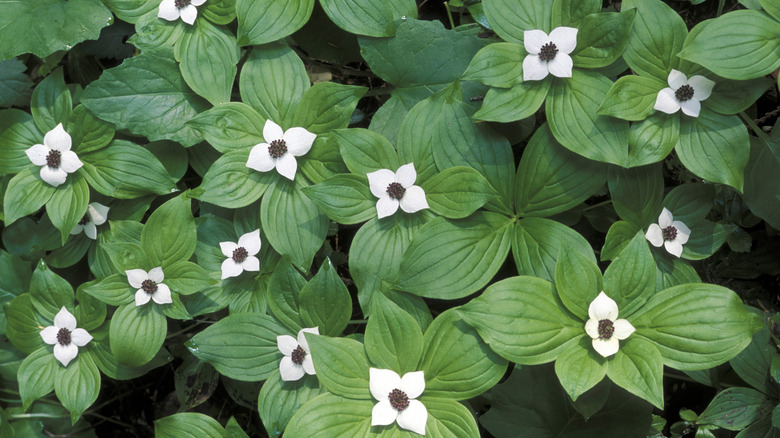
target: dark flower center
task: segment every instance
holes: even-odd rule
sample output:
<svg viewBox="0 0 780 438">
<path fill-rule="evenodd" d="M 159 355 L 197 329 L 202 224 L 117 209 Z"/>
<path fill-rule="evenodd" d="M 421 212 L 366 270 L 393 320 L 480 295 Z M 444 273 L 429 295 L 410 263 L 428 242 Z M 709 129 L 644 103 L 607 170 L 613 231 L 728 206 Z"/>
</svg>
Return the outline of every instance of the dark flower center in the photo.
<svg viewBox="0 0 780 438">
<path fill-rule="evenodd" d="M 240 263 L 244 261 L 248 256 L 248 251 L 243 247 L 238 247 L 233 251 L 232 258 L 236 263 Z"/>
<path fill-rule="evenodd" d="M 404 392 L 399 389 L 393 389 L 388 396 L 391 406 L 400 412 L 407 408 L 409 405 L 409 399 L 405 392 Z"/>
<path fill-rule="evenodd" d="M 292 353 L 291 355 L 291 359 L 294 364 L 300 365 L 303 363 L 305 356 L 306 358 L 306 353 L 303 348 L 299 345 Z"/>
<path fill-rule="evenodd" d="M 598 329 L 598 333 L 600 338 L 605 340 L 611 338 L 614 332 L 614 324 L 611 320 L 607 319 L 599 320 Z"/>
<path fill-rule="evenodd" d="M 190 4 L 191 2 L 191 0 L 175 0 L 174 3 L 176 7 L 180 9 Z"/>
<path fill-rule="evenodd" d="M 540 50 L 539 56 L 542 61 L 550 61 L 554 59 L 558 51 L 558 50 L 555 44 L 551 42 L 549 42 L 542 46 Z"/>
<path fill-rule="evenodd" d="M 670 226 L 662 230 L 663 239 L 666 241 L 670 241 L 675 239 L 677 236 L 677 230 L 674 226 Z"/>
<path fill-rule="evenodd" d="M 88 215 L 85 214 L 82 219 L 78 222 L 78 225 L 82 225 L 82 226 L 88 223 L 89 222 L 89 218 Z"/>
<path fill-rule="evenodd" d="M 46 158 L 47 166 L 56 169 L 61 165 L 61 151 L 51 149 Z"/>
<path fill-rule="evenodd" d="M 66 346 L 70 344 L 71 342 L 71 332 L 66 328 L 60 328 L 57 334 L 56 338 L 59 344 Z"/>
<path fill-rule="evenodd" d="M 141 287 L 146 293 L 151 295 L 152 294 L 157 291 L 158 288 L 157 283 L 149 279 L 142 281 Z"/>
<path fill-rule="evenodd" d="M 694 88 L 689 85 L 684 85 L 680 87 L 675 91 L 675 96 L 678 101 L 683 102 L 690 100 L 694 95 Z"/>
<path fill-rule="evenodd" d="M 386 191 L 391 198 L 399 200 L 402 198 L 406 190 L 399 182 L 394 182 L 389 184 Z"/>
<path fill-rule="evenodd" d="M 271 157 L 275 159 L 279 158 L 286 153 L 288 149 L 285 140 L 273 140 L 269 146 L 269 153 Z"/>
</svg>

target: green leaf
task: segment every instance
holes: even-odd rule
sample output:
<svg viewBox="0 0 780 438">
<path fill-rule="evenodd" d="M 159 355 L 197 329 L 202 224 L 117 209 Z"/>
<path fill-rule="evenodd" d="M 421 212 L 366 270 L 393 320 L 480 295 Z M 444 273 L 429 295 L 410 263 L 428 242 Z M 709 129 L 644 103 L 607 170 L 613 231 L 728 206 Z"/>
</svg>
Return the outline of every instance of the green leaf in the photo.
<svg viewBox="0 0 780 438">
<path fill-rule="evenodd" d="M 32 402 L 52 391 L 54 388 L 58 369 L 60 368 L 60 363 L 57 361 L 49 348 L 40 348 L 28 356 L 20 365 L 17 376 L 20 396 L 25 410 L 30 406 Z"/>
<path fill-rule="evenodd" d="M 642 76 L 653 77 L 666 83 L 671 69 L 678 69 L 680 60 L 675 56 L 682 48 L 688 32 L 685 23 L 680 15 L 669 6 L 659 0 L 626 0 L 623 4 L 623 10 L 636 9 L 637 12 L 623 57 L 634 72 Z"/>
<path fill-rule="evenodd" d="M 298 308 L 298 299 L 301 289 L 306 285 L 306 281 L 302 275 L 294 268 L 288 257 L 283 257 L 274 270 L 270 279 L 268 290 L 269 291 L 268 298 L 270 310 L 275 317 L 291 331 L 296 333 L 304 327 Z"/>
<path fill-rule="evenodd" d="M 474 417 L 469 408 L 453 400 L 435 397 L 429 397 L 427 393 L 424 393 L 421 400 L 430 414 L 426 426 L 426 432 L 433 436 L 471 437 L 479 435 L 479 430 Z M 408 436 L 413 436 L 417 434 L 408 433 Z"/>
<path fill-rule="evenodd" d="M 653 343 L 641 337 L 630 337 L 626 340 L 621 341 L 620 349 L 609 363 L 607 374 L 610 380 L 624 388 L 633 394 L 651 403 L 659 409 L 663 409 L 664 403 L 662 379 L 663 375 L 663 359 Z"/>
<path fill-rule="evenodd" d="M 65 83 L 62 69 L 57 69 L 38 84 L 32 94 L 32 98 L 30 106 L 31 112 L 36 124 L 42 131 L 47 132 L 52 130 L 60 123 L 64 123 L 64 128 L 68 129 L 67 121 L 72 109 L 72 100 L 70 92 Z"/>
<path fill-rule="evenodd" d="M 707 215 L 714 205 L 716 191 L 714 185 L 703 183 L 692 183 L 690 184 L 682 184 L 672 189 L 664 198 L 663 205 L 673 213 L 674 220 L 679 220 L 687 224 L 701 221 Z M 658 212 L 660 215 L 660 208 Z"/>
<path fill-rule="evenodd" d="M 22 0 L 7 0 L 0 5 L 0 27 L 3 31 L 0 41 L 0 59 L 8 59 L 20 54 L 31 53 L 43 58 L 57 51 L 68 50 L 81 41 L 98 38 L 101 28 L 111 24 L 113 16 L 99 0 L 74 0 L 67 2 L 56 0 L 44 0 L 33 2 Z M 55 23 L 63 23 L 68 25 L 60 25 Z"/>
<path fill-rule="evenodd" d="M 29 166 L 31 162 L 24 151 L 35 144 L 42 144 L 44 135 L 38 129 L 31 115 L 18 109 L 7 109 L 0 111 L 0 143 L 4 144 L 0 151 L 0 172 L 12 174 L 20 172 Z"/>
<path fill-rule="evenodd" d="M 226 29 L 214 26 L 206 20 L 201 20 L 197 26 L 189 26 L 178 41 L 175 47 L 175 55 L 180 64 L 180 68 L 182 76 L 191 89 L 214 104 L 229 102 L 237 70 L 237 65 L 240 55 L 240 50 L 233 34 Z"/>
<path fill-rule="evenodd" d="M 638 309 L 641 309 L 646 300 L 655 292 L 656 267 L 643 233 L 637 233 L 625 247 L 621 250 L 619 254 L 604 272 L 604 291 L 616 302 L 620 312 L 620 316 L 625 318 Z"/>
<path fill-rule="evenodd" d="M 395 370 L 400 375 L 419 370 L 418 366 L 423 352 L 423 334 L 419 326 L 412 316 L 389 299 L 373 299 L 371 307 L 371 316 L 366 327 L 365 338 L 365 351 L 374 366 L 379 368 Z M 426 373 L 426 391 L 430 389 L 430 381 Z"/>
<path fill-rule="evenodd" d="M 252 0 L 236 0 L 236 14 L 238 22 L 238 41 L 241 46 L 265 44 L 282 39 L 301 28 L 308 20 L 311 15 L 314 5 L 314 0 L 264 0 L 260 1 Z"/>
<path fill-rule="evenodd" d="M 181 412 L 176 414 L 159 419 L 154 422 L 155 436 L 161 438 L 186 438 L 209 437 L 220 437 L 224 436 L 225 430 L 215 419 L 205 414 L 193 412 Z"/>
<path fill-rule="evenodd" d="M 273 373 L 263 385 L 257 400 L 260 417 L 264 419 L 263 424 L 269 436 L 277 435 L 284 431 L 293 415 L 308 401 L 325 392 L 316 378 L 306 376 L 298 381 L 282 381 L 279 373 Z"/>
<path fill-rule="evenodd" d="M 210 203 L 225 208 L 240 208 L 250 205 L 263 195 L 271 183 L 279 179 L 276 172 L 259 172 L 246 166 L 249 151 L 236 151 L 224 155 L 215 161 L 204 176 L 200 188 L 204 192 L 196 197 L 201 201 Z"/>
<path fill-rule="evenodd" d="M 780 187 L 780 161 L 775 158 L 767 144 L 756 138 L 751 137 L 751 147 L 749 161 L 745 169 L 744 195 L 743 199 L 753 213 L 764 220 L 775 228 L 780 228 L 780 199 L 776 190 L 767 190 L 767 187 Z"/>
<path fill-rule="evenodd" d="M 166 139 L 176 141 L 185 146 L 190 146 L 201 140 L 194 128 L 184 125 L 189 119 L 206 109 L 206 101 L 188 88 L 174 59 L 161 53 L 144 51 L 141 55 L 127 59 L 121 65 L 105 71 L 98 80 L 87 86 L 80 101 L 91 111 L 120 129 L 127 129 L 132 133 L 145 136 L 152 141 Z"/>
<path fill-rule="evenodd" d="M 263 117 L 273 121 L 282 126 L 289 126 L 298 103 L 303 95 L 310 87 L 310 81 L 303 63 L 296 53 L 288 46 L 276 43 L 253 48 L 249 56 L 243 65 L 239 81 L 240 93 L 243 101 L 250 105 Z"/>
<path fill-rule="evenodd" d="M 613 206 L 620 217 L 624 220 L 640 228 L 645 228 L 651 223 L 656 222 L 660 211 L 664 188 L 663 172 L 660 165 L 647 166 L 624 169 L 614 167 L 610 168 L 608 183 Z"/>
<path fill-rule="evenodd" d="M 474 118 L 481 120 L 506 123 L 523 119 L 533 116 L 539 109 L 547 96 L 553 81 L 550 77 L 539 81 L 530 81 L 521 83 L 509 89 L 490 88 L 485 96 L 481 109 L 474 114 Z"/>
<path fill-rule="evenodd" d="M 555 359 L 581 336 L 585 336 L 583 322 L 567 312 L 558 297 L 552 284 L 545 280 L 533 277 L 520 276 L 506 279 L 492 284 L 478 297 L 461 307 L 458 313 L 466 322 L 477 330 L 481 338 L 497 353 L 508 360 L 522 364 L 537 364 L 549 362 Z"/>
<path fill-rule="evenodd" d="M 632 10 L 625 10 L 620 13 L 608 12 L 586 15 L 578 24 L 577 47 L 571 54 L 574 65 L 580 68 L 599 68 L 608 66 L 617 60 L 623 53 L 628 42 L 628 38 L 635 15 Z"/>
<path fill-rule="evenodd" d="M 666 83 L 652 77 L 630 75 L 619 78 L 612 86 L 599 107 L 598 114 L 611 116 L 631 121 L 640 121 L 646 119 L 648 115 L 654 112 L 654 105 L 659 91 L 666 87 Z"/>
<path fill-rule="evenodd" d="M 579 342 L 569 344 L 568 348 L 562 352 L 555 362 L 555 372 L 566 393 L 576 402 L 581 396 L 602 381 L 607 372 L 608 364 L 592 347 L 592 338 L 584 336 L 579 338 Z"/>
<path fill-rule="evenodd" d="M 138 18 L 136 22 L 136 34 L 131 36 L 126 42 L 144 51 L 150 51 L 163 50 L 167 52 L 180 39 L 188 25 L 182 21 L 178 20 L 171 22 L 159 19 L 157 15 L 157 10 L 158 6 L 153 6 L 153 9 Z"/>
<path fill-rule="evenodd" d="M 264 380 L 278 370 L 278 363 L 282 356 L 277 347 L 277 335 L 287 334 L 286 330 L 268 315 L 256 313 L 241 313 L 221 319 L 196 335 L 184 344 L 197 358 L 210 364 L 222 375 L 238 380 L 250 382 Z"/>
<path fill-rule="evenodd" d="M 769 414 L 774 406 L 773 401 L 760 392 L 750 388 L 735 387 L 726 389 L 717 394 L 697 420 L 697 424 L 706 425 L 713 425 L 727 430 L 738 431 L 745 428 L 760 418 Z"/>
<path fill-rule="evenodd" d="M 158 304 L 151 302 L 138 307 L 133 301 L 119 307 L 111 319 L 109 329 L 109 335 L 111 350 L 118 362 L 131 366 L 140 366 L 145 364 L 155 357 L 164 342 L 167 331 L 167 320 Z"/>
<path fill-rule="evenodd" d="M 301 320 L 306 327 L 319 327 L 319 333 L 326 336 L 337 336 L 345 329 L 352 313 L 351 298 L 348 290 L 330 260 L 326 259 L 321 266 L 318 272 L 300 291 L 298 298 Z"/>
<path fill-rule="evenodd" d="M 100 374 L 96 364 L 88 350 L 81 349 L 77 358 L 66 367 L 57 367 L 57 374 L 54 383 L 54 391 L 62 404 L 70 413 L 71 421 L 74 425 L 81 416 L 97 399 L 101 384 Z"/>
<path fill-rule="evenodd" d="M 588 257 L 577 251 L 572 251 L 562 248 L 555 269 L 555 284 L 559 297 L 568 310 L 582 320 L 588 320 L 588 307 L 600 292 L 604 290 L 602 274 L 598 266 Z M 585 388 L 581 392 L 589 389 Z"/>
<path fill-rule="evenodd" d="M 369 389 L 369 371 L 370 365 L 363 344 L 352 339 L 344 338 L 332 338 L 310 334 L 305 335 L 310 347 L 312 357 L 319 381 L 328 391 L 336 395 L 353 399 L 367 400 L 372 399 Z"/>
<path fill-rule="evenodd" d="M 114 136 L 115 132 L 113 126 L 97 118 L 88 110 L 82 105 L 77 105 L 70 114 L 67 122 L 68 128 L 68 132 L 71 136 L 72 140 L 73 150 L 83 158 L 83 154 L 103 148 L 110 143 Z"/>
<path fill-rule="evenodd" d="M 701 65 L 722 77 L 741 80 L 756 78 L 769 74 L 780 67 L 780 23 L 761 12 L 748 10 L 731 11 L 710 22 L 698 33 L 694 35 L 694 39 L 680 52 L 679 57 Z"/>
<path fill-rule="evenodd" d="M 140 17 L 153 10 L 157 9 L 160 5 L 154 0 L 104 0 L 105 5 L 121 20 L 131 23 L 136 23 Z"/>
<path fill-rule="evenodd" d="M 382 135 L 370 130 L 359 128 L 338 129 L 332 132 L 333 139 L 338 145 L 342 158 L 351 173 L 364 175 L 382 169 L 397 170 L 401 165 L 393 145 Z"/>
<path fill-rule="evenodd" d="M 360 35 L 375 37 L 391 37 L 394 33 L 393 16 L 390 4 L 385 2 L 376 3 L 369 0 L 321 0 L 320 4 L 326 13 L 336 25 L 348 32 Z"/>
<path fill-rule="evenodd" d="M 738 116 L 727 116 L 704 110 L 697 118 L 683 117 L 680 126 L 680 135 L 676 150 L 681 161 L 691 172 L 704 179 L 729 185 L 742 192 L 744 177 L 744 169 L 748 162 L 750 151 L 748 132 Z"/>
<path fill-rule="evenodd" d="M 35 212 L 41 208 L 53 195 L 56 190 L 56 188 L 41 180 L 39 174 L 38 167 L 28 167 L 17 174 L 9 181 L 3 201 L 4 222 L 6 226 L 11 224 L 20 218 Z"/>
<path fill-rule="evenodd" d="M 712 95 L 706 101 L 706 106 L 713 111 L 723 114 L 736 114 L 747 109 L 761 97 L 773 83 L 770 79 L 762 77 L 750 80 L 742 80 L 738 81 L 719 78 L 715 78 L 715 84 Z"/>
<path fill-rule="evenodd" d="M 461 219 L 470 215 L 498 195 L 482 174 L 470 167 L 456 166 L 447 168 L 424 182 L 421 186 L 424 190 L 426 199 L 430 206 L 431 211 L 441 216 L 451 219 Z"/>
<path fill-rule="evenodd" d="M 194 252 L 197 242 L 196 224 L 191 211 L 191 200 L 185 195 L 180 195 L 166 202 L 155 210 L 144 225 L 141 236 L 141 245 L 147 254 L 152 265 L 166 267 L 176 262 L 188 260 Z"/>
<path fill-rule="evenodd" d="M 198 12 L 202 12 L 203 17 L 215 24 L 222 25 L 228 25 L 235 19 L 236 15 L 235 8 L 236 0 L 216 0 L 218 1 L 206 3 L 202 9 Z"/>
<path fill-rule="evenodd" d="M 234 151 L 238 152 L 264 142 L 262 132 L 265 121 L 256 111 L 246 104 L 239 102 L 220 103 L 212 108 L 195 116 L 187 124 L 198 130 L 209 144 L 219 151 L 226 154 Z"/>
<path fill-rule="evenodd" d="M 587 240 L 574 230 L 558 222 L 543 218 L 523 218 L 514 225 L 511 242 L 512 252 L 518 272 L 522 275 L 531 275 L 551 281 L 555 278 L 555 268 L 561 249 L 578 251 L 586 256 L 595 263 L 596 261 L 593 250 Z"/>
<path fill-rule="evenodd" d="M 524 56 L 524 49 L 520 44 L 502 42 L 504 43 L 494 43 L 484 47 L 473 58 L 463 75 L 463 80 L 470 81 L 476 81 L 491 87 L 502 88 L 511 88 L 522 83 L 522 64 Z"/>
<path fill-rule="evenodd" d="M 30 280 L 30 293 L 33 305 L 39 313 L 41 315 L 48 320 L 53 321 L 56 314 L 60 311 L 62 307 L 68 307 L 72 314 L 74 307 L 74 293 L 72 288 L 67 281 L 52 271 L 40 260 Z"/>
<path fill-rule="evenodd" d="M 371 414 L 374 404 L 368 400 L 358 400 L 348 399 L 329 393 L 324 393 L 310 400 L 302 406 L 291 419 L 285 433 L 286 438 L 331 438 L 337 436 L 370 436 L 371 424 Z"/>
<path fill-rule="evenodd" d="M 553 28 L 563 26 L 578 27 L 577 25 L 582 19 L 588 15 L 597 13 L 601 11 L 601 4 L 596 0 L 554 0 L 552 10 L 551 24 Z"/>
<path fill-rule="evenodd" d="M 682 370 L 694 370 L 710 368 L 731 359 L 748 345 L 754 332 L 760 329 L 762 324 L 759 318 L 747 311 L 739 297 L 730 290 L 720 286 L 709 284 L 683 284 L 655 293 L 629 320 L 637 330 L 632 336 L 642 336 L 653 342 L 664 358 L 664 364 Z"/>
<path fill-rule="evenodd" d="M 575 154 L 560 145 L 551 134 L 548 125 L 543 125 L 534 134 L 523 153 L 517 172 L 515 192 L 515 209 L 520 216 L 549 216 L 568 210 L 584 201 L 603 187 L 605 180 L 605 169 L 603 165 Z"/>
<path fill-rule="evenodd" d="M 14 58 L 0 61 L 0 107 L 25 106 L 30 100 L 33 83 L 29 76 L 25 75 L 26 66 L 19 58 Z"/>
<path fill-rule="evenodd" d="M 316 84 L 304 93 L 297 107 L 293 118 L 295 126 L 302 127 L 315 134 L 322 134 L 334 129 L 346 128 L 349 123 L 358 101 L 368 90 L 364 87 L 345 85 L 329 82 L 323 82 Z"/>
<path fill-rule="evenodd" d="M 303 193 L 308 197 L 331 219 L 341 224 L 349 225 L 363 222 L 377 216 L 375 207 L 377 199 L 372 195 L 367 178 L 361 175 L 349 174 L 337 174 L 316 185 L 302 188 Z"/>
<path fill-rule="evenodd" d="M 68 178 L 65 183 L 56 189 L 46 205 L 47 212 L 52 223 L 61 233 L 61 241 L 63 245 L 70 235 L 70 231 L 80 222 L 87 212 L 89 200 L 89 187 L 85 178 L 79 173 Z"/>
<path fill-rule="evenodd" d="M 661 161 L 671 152 L 677 143 L 679 135 L 679 128 L 680 122 L 679 117 L 670 117 L 657 112 L 640 122 L 631 124 L 629 135 L 628 167 L 634 167 L 641 166 Z"/>
<path fill-rule="evenodd" d="M 146 253 L 137 242 L 126 242 L 104 243 L 99 244 L 100 248 L 105 251 L 112 263 L 121 274 L 127 270 L 141 268 L 148 270 L 159 265 L 154 265 L 149 261 Z"/>
<path fill-rule="evenodd" d="M 35 351 L 39 348 L 44 345 L 40 333 L 39 325 L 41 324 L 38 319 L 32 301 L 31 294 L 24 293 L 8 302 L 3 305 L 4 314 L 7 319 L 5 330 L 7 337 L 16 348 L 23 353 L 30 353 Z"/>
<path fill-rule="evenodd" d="M 187 261 L 178 261 L 167 266 L 165 270 L 165 278 L 164 283 L 168 285 L 174 292 L 185 295 L 190 295 L 208 286 L 210 282 L 207 272 L 200 266 L 194 263 Z"/>
<path fill-rule="evenodd" d="M 502 265 L 509 251 L 510 242 L 511 220 L 499 214 L 484 212 L 477 212 L 469 218 L 458 221 L 447 221 L 440 217 L 429 222 L 421 228 L 402 258 L 400 271 L 401 276 L 396 288 L 427 298 L 450 299 L 461 298 L 475 292 L 486 285 Z"/>
<path fill-rule="evenodd" d="M 492 387 L 503 377 L 506 371 L 507 362 L 497 354 L 493 352 L 479 336 L 476 330 L 464 322 L 454 309 L 440 314 L 431 324 L 425 332 L 425 346 L 419 368 L 425 372 L 425 396 L 438 397 L 457 400 L 462 400 L 478 396 Z"/>
<path fill-rule="evenodd" d="M 605 116 L 597 115 L 598 108 L 608 92 L 612 84 L 610 80 L 598 73 L 575 69 L 571 78 L 565 81 L 554 81 L 546 105 L 546 111 L 551 130 L 557 140 L 564 146 L 576 153 L 590 159 L 625 166 L 627 161 L 628 123 Z"/>
<path fill-rule="evenodd" d="M 485 14 L 494 31 L 504 40 L 523 44 L 524 30 L 539 29 L 547 33 L 552 30 L 551 25 L 552 3 L 548 0 L 533 0 L 524 2 L 520 4 L 513 0 L 489 0 L 482 2 Z"/>
<path fill-rule="evenodd" d="M 120 380 L 128 380 L 137 378 L 145 374 L 152 369 L 162 366 L 173 360 L 173 358 L 165 348 L 162 348 L 155 357 L 144 365 L 139 367 L 132 367 L 119 363 L 111 352 L 109 346 L 105 344 L 96 343 L 93 348 L 92 353 L 93 358 L 101 371 L 107 376 L 113 379 Z"/>
</svg>

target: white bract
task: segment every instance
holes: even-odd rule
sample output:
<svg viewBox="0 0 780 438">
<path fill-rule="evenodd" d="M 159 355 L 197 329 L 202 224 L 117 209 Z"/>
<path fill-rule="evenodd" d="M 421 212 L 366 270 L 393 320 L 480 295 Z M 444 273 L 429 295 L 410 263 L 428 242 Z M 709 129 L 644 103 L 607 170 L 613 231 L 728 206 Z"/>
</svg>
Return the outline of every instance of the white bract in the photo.
<svg viewBox="0 0 780 438">
<path fill-rule="evenodd" d="M 683 250 L 683 246 L 689 239 L 691 231 L 682 221 L 674 221 L 672 213 L 664 207 L 658 219 L 658 224 L 651 224 L 645 236 L 650 243 L 656 247 L 664 246 L 669 253 L 677 257 L 681 256 Z"/>
<path fill-rule="evenodd" d="M 425 388 L 424 371 L 409 372 L 400 377 L 394 370 L 370 368 L 370 378 L 369 383 L 371 395 L 379 402 L 373 407 L 371 426 L 384 426 L 397 422 L 398 426 L 424 436 L 428 413 L 424 405 L 416 399 L 422 394 Z"/>
<path fill-rule="evenodd" d="M 578 29 L 569 27 L 557 27 L 550 32 L 549 37 L 543 30 L 534 30 L 524 31 L 524 47 L 529 54 L 523 60 L 523 81 L 543 80 L 549 74 L 558 77 L 567 78 L 572 76 L 573 63 L 570 53 L 576 48 Z"/>
<path fill-rule="evenodd" d="M 395 214 L 399 207 L 407 213 L 413 213 L 423 209 L 429 208 L 424 191 L 421 187 L 414 185 L 417 175 L 412 162 L 398 168 L 397 173 L 385 168 L 367 174 L 372 194 L 378 198 L 376 208 L 379 219 Z"/>
<path fill-rule="evenodd" d="M 592 339 L 592 346 L 601 356 L 606 357 L 613 355 L 619 350 L 619 340 L 624 340 L 636 330 L 627 319 L 617 319 L 618 313 L 618 307 L 615 301 L 610 298 L 602 291 L 591 303 L 588 308 L 589 318 L 585 325 L 585 331 Z"/>
<path fill-rule="evenodd" d="M 61 122 L 53 129 L 44 135 L 43 144 L 36 144 L 24 151 L 31 162 L 37 166 L 42 166 L 40 170 L 40 175 L 41 179 L 52 186 L 57 187 L 65 182 L 68 174 L 74 172 L 83 166 L 75 152 L 71 151 L 72 141 L 70 136 L 64 129 Z"/>
<path fill-rule="evenodd" d="M 695 75 L 688 79 L 685 74 L 679 71 L 672 69 L 668 77 L 668 81 L 669 87 L 662 89 L 658 93 L 654 108 L 668 114 L 672 114 L 681 109 L 684 114 L 694 117 L 698 117 L 701 109 L 701 102 L 709 97 L 716 83 L 700 75 Z"/>
<path fill-rule="evenodd" d="M 240 237 L 237 243 L 231 242 L 219 242 L 222 253 L 228 258 L 221 264 L 221 279 L 225 279 L 229 277 L 235 277 L 239 275 L 244 271 L 260 271 L 259 260 L 255 255 L 261 250 L 261 242 L 259 229 L 245 234 Z"/>
<path fill-rule="evenodd" d="M 76 328 L 77 324 L 76 318 L 63 306 L 55 316 L 53 326 L 49 326 L 40 331 L 40 336 L 46 344 L 53 345 L 53 353 L 55 357 L 63 366 L 67 366 L 78 354 L 78 347 L 82 347 L 92 340 L 92 336 L 84 329 L 80 328 Z"/>
<path fill-rule="evenodd" d="M 130 285 L 134 288 L 138 288 L 135 295 L 135 299 L 136 307 L 147 303 L 151 300 L 158 304 L 167 304 L 172 303 L 171 291 L 167 285 L 161 283 L 164 279 L 163 271 L 161 267 L 156 267 L 147 272 L 142 269 L 133 269 L 125 271 Z"/>
<path fill-rule="evenodd" d="M 277 124 L 267 119 L 263 129 L 263 137 L 265 142 L 257 144 L 251 149 L 246 166 L 261 172 L 265 172 L 274 168 L 284 177 L 293 180 L 297 169 L 297 162 L 295 157 L 305 155 L 311 148 L 316 135 L 300 127 L 294 127 L 285 131 Z"/>
<path fill-rule="evenodd" d="M 296 339 L 288 335 L 281 335 L 277 336 L 277 346 L 284 356 L 281 360 L 279 366 L 281 377 L 283 381 L 297 381 L 306 374 L 312 375 L 316 374 L 310 352 L 309 346 L 304 333 L 311 333 L 319 336 L 318 327 L 312 328 L 304 328 L 299 331 Z"/>
<path fill-rule="evenodd" d="M 88 205 L 87 213 L 70 232 L 71 235 L 75 235 L 79 234 L 83 231 L 89 238 L 95 240 L 97 236 L 97 226 L 106 222 L 109 209 L 108 207 L 96 202 L 93 202 Z"/>
<path fill-rule="evenodd" d="M 158 11 L 158 17 L 170 21 L 174 21 L 180 18 L 186 23 L 191 25 L 194 23 L 197 16 L 197 10 L 196 6 L 202 5 L 207 0 L 161 0 Z"/>
</svg>

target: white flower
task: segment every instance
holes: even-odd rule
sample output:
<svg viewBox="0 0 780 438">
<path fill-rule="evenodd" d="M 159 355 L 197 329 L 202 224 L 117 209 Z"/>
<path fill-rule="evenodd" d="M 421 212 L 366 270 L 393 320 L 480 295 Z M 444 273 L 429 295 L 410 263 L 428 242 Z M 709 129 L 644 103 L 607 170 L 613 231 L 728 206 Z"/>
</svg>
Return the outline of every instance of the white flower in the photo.
<svg viewBox="0 0 780 438">
<path fill-rule="evenodd" d="M 71 151 L 72 142 L 70 136 L 64 129 L 61 122 L 53 129 L 44 135 L 43 144 L 36 144 L 24 151 L 32 163 L 38 166 L 42 166 L 40 170 L 40 176 L 42 180 L 55 187 L 65 183 L 67 174 L 74 172 L 83 166 L 75 152 Z"/>
<path fill-rule="evenodd" d="M 161 267 L 156 267 L 147 272 L 142 269 L 133 269 L 125 271 L 130 285 L 134 288 L 138 288 L 135 295 L 135 299 L 136 307 L 147 303 L 151 300 L 158 304 L 165 304 L 172 303 L 171 293 L 170 288 L 166 285 L 161 283 L 164 279 L 164 275 Z"/>
<path fill-rule="evenodd" d="M 414 185 L 417 175 L 412 162 L 400 167 L 395 173 L 388 169 L 381 169 L 367 174 L 371 192 L 379 199 L 376 206 L 378 218 L 383 218 L 394 214 L 400 205 L 402 210 L 408 213 L 413 213 L 429 207 L 424 191 L 421 187 Z"/>
<path fill-rule="evenodd" d="M 393 370 L 370 368 L 370 378 L 369 383 L 371 395 L 379 402 L 373 407 L 371 426 L 379 426 L 389 425 L 395 422 L 403 429 L 409 430 L 421 435 L 425 435 L 425 430 L 428 414 L 427 410 L 421 402 L 415 399 L 423 393 L 425 388 L 424 371 L 408 372 L 402 378 Z"/>
<path fill-rule="evenodd" d="M 284 356 L 280 362 L 279 367 L 281 377 L 283 381 L 297 381 L 306 374 L 312 375 L 316 374 L 310 352 L 309 346 L 304 333 L 310 333 L 319 335 L 318 327 L 301 329 L 298 333 L 297 340 L 291 336 L 287 335 L 283 335 L 277 336 L 277 346 Z"/>
<path fill-rule="evenodd" d="M 689 116 L 698 117 L 701 107 L 700 102 L 710 97 L 713 88 L 716 83 L 700 75 L 695 75 L 688 79 L 685 74 L 679 71 L 672 69 L 668 77 L 668 83 L 670 87 L 665 88 L 659 91 L 653 108 L 668 114 L 672 114 L 682 109 L 683 113 Z"/>
<path fill-rule="evenodd" d="M 277 124 L 267 119 L 263 129 L 263 137 L 266 142 L 257 144 L 251 149 L 246 166 L 261 172 L 269 171 L 275 167 L 280 174 L 293 181 L 297 168 L 297 162 L 295 157 L 305 155 L 311 148 L 316 135 L 300 127 L 294 127 L 285 131 Z"/>
<path fill-rule="evenodd" d="M 54 345 L 53 352 L 55 357 L 62 365 L 67 367 L 70 361 L 76 357 L 78 353 L 78 347 L 82 347 L 92 340 L 92 336 L 84 329 L 80 328 L 76 328 L 77 324 L 76 318 L 63 306 L 59 312 L 55 315 L 53 326 L 49 326 L 41 330 L 40 334 L 44 342 L 50 345 Z"/>
<path fill-rule="evenodd" d="M 88 205 L 87 213 L 70 232 L 70 235 L 75 235 L 79 234 L 83 231 L 89 238 L 95 240 L 97 236 L 97 230 L 96 226 L 101 225 L 106 222 L 109 209 L 108 207 L 96 202 L 93 202 Z"/>
<path fill-rule="evenodd" d="M 259 229 L 251 232 L 244 234 L 239 238 L 238 243 L 230 242 L 219 242 L 222 253 L 228 258 L 224 260 L 221 266 L 222 273 L 221 277 L 223 280 L 229 277 L 234 277 L 240 275 L 244 270 L 249 271 L 260 271 L 259 260 L 255 255 L 260 251 L 261 245 L 260 234 Z"/>
<path fill-rule="evenodd" d="M 207 0 L 161 0 L 158 11 L 158 17 L 170 21 L 174 21 L 180 18 L 186 23 L 192 25 L 197 17 L 197 10 L 196 6 L 202 5 Z"/>
<path fill-rule="evenodd" d="M 567 78 L 572 76 L 573 61 L 569 54 L 576 48 L 578 29 L 569 27 L 557 27 L 550 32 L 549 37 L 543 30 L 536 30 L 524 31 L 524 46 L 528 53 L 523 62 L 523 81 L 543 80 L 549 73 L 557 77 L 563 77 Z"/>
<path fill-rule="evenodd" d="M 592 339 L 592 344 L 597 353 L 604 357 L 610 356 L 616 353 L 619 348 L 619 340 L 624 340 L 636 330 L 627 319 L 617 319 L 618 313 L 618 307 L 615 301 L 610 298 L 602 291 L 591 303 L 588 310 L 589 318 L 585 325 L 585 331 Z"/>
<path fill-rule="evenodd" d="M 673 221 L 673 214 L 664 207 L 659 217 L 658 224 L 651 224 L 645 235 L 646 239 L 652 243 L 655 247 L 659 247 L 663 244 L 667 252 L 677 257 L 681 255 L 683 250 L 683 246 L 689 239 L 691 231 L 683 222 L 677 221 Z"/>
</svg>

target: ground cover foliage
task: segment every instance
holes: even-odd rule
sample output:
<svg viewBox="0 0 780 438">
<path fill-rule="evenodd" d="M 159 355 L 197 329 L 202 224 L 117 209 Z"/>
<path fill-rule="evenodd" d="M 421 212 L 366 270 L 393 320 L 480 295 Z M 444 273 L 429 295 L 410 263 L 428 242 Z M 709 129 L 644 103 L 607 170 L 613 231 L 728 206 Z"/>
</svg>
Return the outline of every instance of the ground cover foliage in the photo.
<svg viewBox="0 0 780 438">
<path fill-rule="evenodd" d="M 780 5 L 777 1 L 529 0 L 376 1 L 372 0 L 13 0 L 0 3 L 0 232 L 0 436 L 317 437 L 774 437 L 780 425 L 780 318 L 777 314 L 780 281 L 780 138 L 777 70 L 780 66 Z"/>
</svg>

